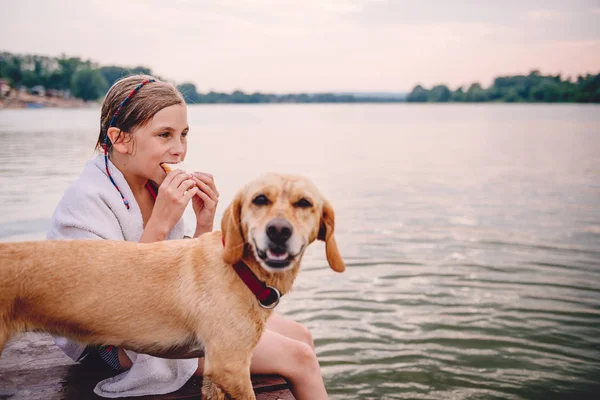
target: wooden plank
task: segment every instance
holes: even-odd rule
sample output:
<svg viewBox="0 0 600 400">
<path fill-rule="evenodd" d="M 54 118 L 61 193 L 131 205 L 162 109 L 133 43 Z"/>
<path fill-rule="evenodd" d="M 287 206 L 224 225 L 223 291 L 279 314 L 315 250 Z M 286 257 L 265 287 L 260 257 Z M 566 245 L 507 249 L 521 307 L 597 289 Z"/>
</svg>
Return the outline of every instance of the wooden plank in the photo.
<svg viewBox="0 0 600 400">
<path fill-rule="evenodd" d="M 50 336 L 46 335 L 28 333 L 8 343 L 0 359 L 0 399 L 7 398 L 11 400 L 24 399 L 48 399 L 52 400 L 75 399 L 103 399 L 93 393 L 93 388 L 100 381 L 116 374 L 109 367 L 93 359 L 77 363 L 68 358 L 54 343 Z M 287 382 L 281 376 L 267 375 L 252 376 L 253 385 L 258 400 L 286 399 L 294 399 Z M 202 377 L 193 377 L 178 391 L 165 395 L 147 396 L 131 398 L 149 400 L 200 399 Z"/>
<path fill-rule="evenodd" d="M 0 358 L 0 371 L 5 371 L 15 369 L 34 369 L 50 367 L 61 365 L 72 365 L 73 361 L 67 356 L 55 345 L 53 340 L 49 335 L 36 333 L 27 333 L 11 339 L 7 344 Z"/>
<path fill-rule="evenodd" d="M 276 391 L 289 390 L 289 385 L 281 376 L 265 375 L 254 375 L 252 379 L 254 390 L 257 395 Z M 190 399 L 197 398 L 202 386 L 202 377 L 192 377 L 182 388 L 175 392 L 166 395 L 154 396 L 147 396 L 143 398 L 155 400 L 161 399 L 165 400 L 178 399 Z"/>
<path fill-rule="evenodd" d="M 1 373 L 0 385 L 3 389 L 0 393 L 0 399 L 4 396 L 10 396 L 10 400 L 23 399 L 103 399 L 92 392 L 97 382 L 112 375 L 111 373 L 100 373 L 80 364 L 75 365 L 31 370 L 15 370 Z M 253 376 L 253 382 L 258 399 L 271 399 L 275 398 L 288 399 L 294 398 L 288 387 L 287 382 L 280 377 L 260 376 Z M 200 399 L 202 377 L 193 377 L 179 390 L 170 394 L 147 396 L 140 397 L 147 400 Z"/>
<path fill-rule="evenodd" d="M 295 400 L 295 398 L 292 393 L 289 389 L 285 389 L 283 390 L 271 391 L 263 393 L 257 394 L 257 400 Z"/>
</svg>

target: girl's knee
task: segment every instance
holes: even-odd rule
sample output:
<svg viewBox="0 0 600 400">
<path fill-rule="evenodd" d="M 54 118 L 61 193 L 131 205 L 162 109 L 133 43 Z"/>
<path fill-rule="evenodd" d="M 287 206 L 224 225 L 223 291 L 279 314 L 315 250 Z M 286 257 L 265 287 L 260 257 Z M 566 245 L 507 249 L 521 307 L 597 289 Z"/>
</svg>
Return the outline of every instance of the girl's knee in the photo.
<svg viewBox="0 0 600 400">
<path fill-rule="evenodd" d="M 313 351 L 314 353 L 315 346 L 314 342 L 313 337 L 309 329 L 303 325 L 299 324 L 299 329 L 301 341 L 309 346 Z"/>
<path fill-rule="evenodd" d="M 296 341 L 292 347 L 289 351 L 292 359 L 291 367 L 302 374 L 309 370 L 319 370 L 319 365 L 316 354 L 313 348 L 309 345 L 300 341 Z"/>
<path fill-rule="evenodd" d="M 314 349 L 314 341 L 312 335 L 307 327 L 296 321 L 289 319 L 278 314 L 274 313 L 267 323 L 267 329 L 273 331 L 290 338 L 304 343 Z"/>
</svg>

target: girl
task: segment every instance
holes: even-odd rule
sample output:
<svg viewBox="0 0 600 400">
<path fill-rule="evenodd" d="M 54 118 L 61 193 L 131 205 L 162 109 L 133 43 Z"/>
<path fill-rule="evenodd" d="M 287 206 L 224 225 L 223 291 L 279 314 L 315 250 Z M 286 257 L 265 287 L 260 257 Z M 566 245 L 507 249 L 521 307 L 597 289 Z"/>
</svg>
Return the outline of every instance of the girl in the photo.
<svg viewBox="0 0 600 400">
<path fill-rule="evenodd" d="M 54 213 L 47 239 L 97 239 L 145 242 L 183 238 L 183 213 L 191 200 L 196 218 L 195 238 L 212 230 L 219 195 L 211 174 L 195 172 L 191 174 L 178 170 L 166 174 L 159 164 L 183 161 L 186 157 L 188 128 L 186 103 L 175 87 L 150 76 L 136 75 L 119 80 L 109 89 L 102 106 L 97 148 L 101 153 L 87 163 L 80 177 L 68 188 Z M 266 330 L 254 351 L 251 363 L 251 374 L 280 374 L 291 382 L 295 397 L 299 399 L 326 399 L 327 395 L 314 349 L 314 345 L 310 332 L 303 326 L 274 313 L 266 325 Z M 110 346 L 94 348 L 56 337 L 56 342 L 70 357 L 77 361 L 94 352 L 116 371 L 129 370 L 133 364 L 124 349 Z M 202 375 L 204 359 L 192 360 L 193 373 Z M 172 390 L 178 390 L 188 377 Z"/>
</svg>

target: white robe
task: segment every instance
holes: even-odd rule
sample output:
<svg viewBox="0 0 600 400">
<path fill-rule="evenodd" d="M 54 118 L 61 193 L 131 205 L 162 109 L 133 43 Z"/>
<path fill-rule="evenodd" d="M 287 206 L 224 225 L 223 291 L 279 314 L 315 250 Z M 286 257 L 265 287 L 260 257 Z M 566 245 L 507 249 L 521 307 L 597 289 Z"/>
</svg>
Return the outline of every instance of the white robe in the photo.
<svg viewBox="0 0 600 400">
<path fill-rule="evenodd" d="M 48 240 L 86 239 L 124 240 L 138 242 L 143 232 L 143 223 L 141 211 L 122 173 L 108 160 L 111 175 L 131 207 L 127 209 L 119 193 L 107 176 L 103 155 L 98 155 L 87 162 L 80 176 L 66 191 L 52 217 L 51 227 L 47 235 Z M 198 359 L 170 360 L 137 353 L 126 350 L 133 363 L 133 367 L 129 370 L 99 383 L 93 391 L 100 396 L 113 398 L 119 397 L 169 393 L 182 387 L 198 368 Z M 70 357 L 77 362 L 87 345 L 57 336 L 54 342 Z M 167 240 L 180 239 L 184 237 L 184 222 L 181 218 L 167 236 Z"/>
</svg>

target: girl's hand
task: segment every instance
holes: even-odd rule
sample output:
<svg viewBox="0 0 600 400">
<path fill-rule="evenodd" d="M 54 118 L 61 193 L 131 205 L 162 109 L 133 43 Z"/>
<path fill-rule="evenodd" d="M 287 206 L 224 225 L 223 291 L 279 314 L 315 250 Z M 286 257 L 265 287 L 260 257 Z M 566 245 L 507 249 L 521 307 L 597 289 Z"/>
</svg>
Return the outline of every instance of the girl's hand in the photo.
<svg viewBox="0 0 600 400">
<path fill-rule="evenodd" d="M 193 179 L 199 190 L 192 200 L 193 208 L 196 215 L 197 222 L 194 237 L 197 237 L 204 233 L 212 231 L 219 195 L 215 185 L 213 177 L 211 174 L 199 172 L 193 172 Z"/>
<path fill-rule="evenodd" d="M 153 210 L 140 241 L 155 241 L 165 239 L 169 232 L 181 218 L 190 200 L 200 192 L 200 191 L 192 175 L 181 170 L 174 170 L 168 174 L 160 186 Z"/>
</svg>

